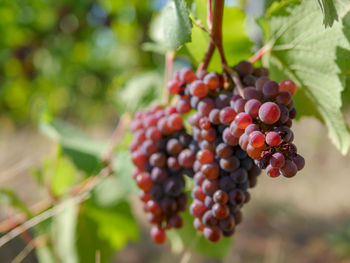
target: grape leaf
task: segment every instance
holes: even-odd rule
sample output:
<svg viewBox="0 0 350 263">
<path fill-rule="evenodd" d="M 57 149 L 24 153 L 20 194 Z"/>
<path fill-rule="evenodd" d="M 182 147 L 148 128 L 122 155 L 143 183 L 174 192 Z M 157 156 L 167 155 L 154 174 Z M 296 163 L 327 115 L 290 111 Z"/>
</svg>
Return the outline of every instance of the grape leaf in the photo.
<svg viewBox="0 0 350 263">
<path fill-rule="evenodd" d="M 74 166 L 72 162 L 63 157 L 59 152 L 55 160 L 49 160 L 45 163 L 43 172 L 45 177 L 49 177 L 50 185 L 52 192 L 55 196 L 60 196 L 64 195 L 77 180 L 77 171 Z"/>
<path fill-rule="evenodd" d="M 78 262 L 77 252 L 75 244 L 76 238 L 76 230 L 78 211 L 78 206 L 72 199 L 68 199 L 63 201 L 64 205 L 63 211 L 53 218 L 52 225 L 54 246 L 56 253 L 62 262 L 70 263 L 74 263 Z"/>
<path fill-rule="evenodd" d="M 141 108 L 148 106 L 152 101 L 156 100 L 160 100 L 162 93 L 164 84 L 162 76 L 156 72 L 150 71 L 139 74 L 132 78 L 119 90 L 117 90 L 116 96 L 116 100 L 118 105 L 123 111 L 133 112 Z"/>
<path fill-rule="evenodd" d="M 61 148 L 58 148 L 57 153 L 54 157 L 44 160 L 43 164 L 41 167 L 34 170 L 33 173 L 40 185 L 50 186 L 51 191 L 57 198 L 58 197 L 65 195 L 73 184 L 77 182 L 78 176 L 78 172 L 75 167 L 73 163 L 66 157 L 62 155 Z"/>
<path fill-rule="evenodd" d="M 121 200 L 112 206 L 104 207 L 100 207 L 92 200 L 88 200 L 83 206 L 80 213 L 78 223 L 77 244 L 80 258 L 80 262 L 93 263 L 95 259 L 95 254 L 98 249 L 101 253 L 101 262 L 109 262 L 113 250 L 118 250 L 123 248 L 129 240 L 134 240 L 138 238 L 139 232 L 138 227 L 132 213 L 129 205 L 125 200 Z"/>
<path fill-rule="evenodd" d="M 318 13 L 317 3 L 313 1 L 303 1 L 298 5 L 294 2 L 288 5 L 281 4 L 279 9 L 274 5 L 274 11 L 268 16 L 258 21 L 264 33 L 264 39 L 266 46 L 270 48 L 270 52 L 263 57 L 263 64 L 270 69 L 271 77 L 279 81 L 286 78 L 292 79 L 300 87 L 295 100 L 300 115 L 304 115 L 321 116 L 328 128 L 330 138 L 336 146 L 343 154 L 347 153 L 350 143 L 350 134 L 348 126 L 341 111 L 342 102 L 340 93 L 344 90 L 346 74 L 341 70 L 341 65 L 348 62 L 350 48 L 349 43 L 343 33 L 341 23 L 334 24 L 332 28 L 324 28 L 322 25 L 322 18 Z M 340 47 L 347 53 L 342 57 L 338 56 L 337 51 Z"/>
<path fill-rule="evenodd" d="M 326 27 L 330 26 L 331 27 L 335 21 L 339 21 L 339 20 L 336 8 L 335 8 L 333 0 L 318 0 L 320 7 L 324 16 L 324 18 L 323 22 L 325 26 Z"/>
<path fill-rule="evenodd" d="M 159 15 L 153 19 L 150 29 L 150 35 L 153 40 L 168 48 L 177 48 L 187 42 L 191 41 L 191 32 L 192 24 L 190 20 L 186 1 L 182 0 L 170 0 Z"/>
<path fill-rule="evenodd" d="M 326 28 L 327 26 L 332 27 L 334 22 L 344 17 L 347 12 L 350 11 L 350 1 L 346 0 L 318 0 L 319 5 L 322 11 L 324 17 L 323 22 Z"/>
<path fill-rule="evenodd" d="M 337 63 L 341 71 L 341 74 L 346 77 L 346 87 L 343 93 L 342 92 L 342 97 L 344 106 L 349 106 L 350 102 L 350 62 L 349 64 L 350 58 L 350 49 L 345 49 L 341 47 L 337 48 Z M 350 11 L 343 19 L 343 31 L 350 45 Z"/>
<path fill-rule="evenodd" d="M 234 65 L 241 60 L 245 59 L 251 55 L 251 50 L 252 44 L 246 34 L 245 23 L 245 14 L 243 10 L 237 7 L 225 7 L 223 19 L 223 44 L 227 60 L 230 65 Z M 208 33 L 194 26 L 192 30 L 192 42 L 185 45 L 190 54 L 193 58 L 195 63 L 198 64 L 203 58 L 209 41 L 209 37 Z M 202 25 L 206 25 L 206 0 L 195 0 L 195 14 L 193 14 L 194 18 L 200 21 Z M 220 60 L 218 53 L 216 51 L 209 66 L 209 70 L 221 71 Z"/>
<path fill-rule="evenodd" d="M 138 193 L 138 188 L 135 183 L 131 175 L 134 168 L 134 166 L 131 160 L 131 155 L 129 151 L 125 151 L 118 151 L 117 155 L 114 161 L 116 167 L 116 171 L 115 172 L 119 182 L 123 187 L 123 193 L 127 194 Z"/>
<path fill-rule="evenodd" d="M 14 207 L 18 209 L 24 213 L 29 217 L 33 216 L 32 215 L 31 211 L 28 208 L 24 202 L 22 202 L 13 190 L 6 189 L 0 188 L 0 206 L 9 206 Z"/>
<path fill-rule="evenodd" d="M 112 256 L 114 252 L 114 248 L 109 244 L 108 240 L 104 239 L 99 236 L 98 231 L 99 224 L 95 221 L 83 213 L 80 213 L 78 218 L 77 231 L 77 244 L 78 254 L 80 262 L 89 263 L 94 263 L 97 261 L 95 260 L 97 251 L 100 253 L 101 257 L 100 259 L 101 263 L 105 263 L 110 262 Z"/>
<path fill-rule="evenodd" d="M 39 128 L 42 133 L 54 141 L 59 143 L 61 145 L 63 153 L 64 154 L 70 157 L 70 158 L 77 168 L 89 174 L 95 173 L 99 171 L 103 166 L 102 161 L 102 154 L 105 147 L 105 143 L 99 142 L 94 140 L 88 136 L 78 129 L 67 123 L 63 121 L 56 119 L 51 120 L 42 120 L 39 125 Z"/>
</svg>

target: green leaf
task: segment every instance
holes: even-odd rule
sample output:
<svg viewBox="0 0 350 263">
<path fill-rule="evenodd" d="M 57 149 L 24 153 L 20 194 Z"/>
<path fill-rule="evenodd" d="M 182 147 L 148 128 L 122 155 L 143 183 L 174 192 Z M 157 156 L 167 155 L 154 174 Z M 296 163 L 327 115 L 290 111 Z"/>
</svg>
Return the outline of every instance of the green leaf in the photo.
<svg viewBox="0 0 350 263">
<path fill-rule="evenodd" d="M 49 159 L 44 160 L 43 165 L 32 172 L 37 179 L 38 183 L 42 186 L 50 186 L 52 194 L 58 197 L 65 195 L 70 188 L 77 182 L 79 173 L 73 163 L 66 157 L 62 155 L 62 150 L 58 147 L 57 152 L 54 156 Z"/>
<path fill-rule="evenodd" d="M 99 226 L 94 220 L 88 217 L 83 213 L 81 213 L 78 218 L 77 233 L 77 245 L 79 260 L 79 262 L 90 263 L 95 263 L 96 253 L 99 252 L 101 256 L 101 263 L 105 263 L 110 262 L 112 256 L 114 252 L 114 250 L 106 239 L 100 238 L 97 231 Z"/>
<path fill-rule="evenodd" d="M 35 250 L 35 252 L 37 256 L 39 262 L 42 263 L 56 263 L 56 257 L 53 251 L 53 248 L 46 244 L 42 246 L 38 246 Z"/>
<path fill-rule="evenodd" d="M 34 227 L 35 238 L 39 239 L 40 240 L 41 239 L 43 241 L 39 241 L 39 245 L 35 248 L 35 252 L 40 263 L 54 263 L 59 262 L 58 254 L 57 256 L 52 242 L 50 242 L 50 238 L 49 233 L 51 234 L 52 224 L 53 218 L 50 218 L 40 223 Z"/>
<path fill-rule="evenodd" d="M 244 59 L 245 59 L 251 55 L 251 50 L 252 44 L 246 34 L 245 20 L 246 16 L 244 11 L 237 7 L 225 7 L 223 19 L 223 44 L 226 56 L 227 59 L 230 65 L 233 65 Z M 195 63 L 198 64 L 203 59 L 209 40 L 209 34 L 195 26 L 192 30 L 192 42 L 187 44 L 186 47 L 193 58 Z M 206 0 L 195 0 L 196 7 L 194 16 L 196 20 L 200 20 L 202 25 L 206 25 Z M 221 72 L 220 59 L 218 54 L 216 51 L 208 68 L 212 70 Z"/>
<path fill-rule="evenodd" d="M 33 216 L 32 215 L 32 214 L 25 204 L 20 200 L 14 191 L 8 189 L 4 189 L 0 188 L 0 206 L 9 206 L 14 207 L 18 209 L 24 213 L 29 217 Z"/>
<path fill-rule="evenodd" d="M 116 176 L 111 176 L 103 180 L 93 189 L 91 198 L 98 206 L 103 207 L 110 207 L 116 204 L 121 198 L 125 197 L 125 195 L 126 189 L 124 184 L 120 182 Z"/>
<path fill-rule="evenodd" d="M 102 159 L 102 154 L 107 144 L 96 141 L 82 132 L 78 129 L 67 123 L 57 119 L 46 121 L 48 120 L 42 120 L 39 125 L 39 128 L 42 133 L 54 141 L 60 144 L 62 148 L 63 154 L 68 155 L 77 168 L 89 174 L 95 173 L 99 171 L 103 166 Z"/>
<path fill-rule="evenodd" d="M 125 111 L 133 112 L 139 109 L 147 106 L 156 99 L 160 100 L 163 90 L 164 83 L 163 78 L 159 73 L 151 71 L 137 75 L 129 80 L 126 84 L 122 89 L 117 91 L 116 96 L 117 104 Z"/>
<path fill-rule="evenodd" d="M 138 193 L 138 187 L 137 187 L 135 182 L 132 177 L 132 171 L 134 170 L 134 166 L 131 160 L 131 155 L 129 151 L 119 151 L 117 154 L 115 161 L 116 167 L 116 175 L 119 181 L 120 185 L 122 185 L 124 190 L 124 193 L 127 194 Z"/>
<path fill-rule="evenodd" d="M 281 4 L 280 7 L 274 6 L 274 12 L 270 13 L 270 16 L 259 20 L 259 24 L 262 25 L 266 45 L 271 49 L 270 53 L 263 57 L 263 64 L 270 69 L 272 79 L 279 81 L 286 78 L 293 80 L 300 87 L 295 99 L 299 114 L 304 115 L 321 116 L 328 128 L 330 138 L 336 146 L 343 154 L 347 153 L 350 143 L 350 135 L 348 126 L 341 111 L 342 102 L 341 95 L 345 85 L 345 76 L 339 66 L 348 62 L 349 52 L 349 43 L 342 31 L 342 24 L 338 23 L 334 24 L 332 28 L 325 29 L 321 22 L 322 18 L 318 13 L 317 3 L 313 1 L 302 1 L 301 5 L 296 5 L 293 0 L 289 5 Z M 339 48 L 343 49 L 345 53 L 341 58 L 338 52 Z"/>
<path fill-rule="evenodd" d="M 324 18 L 323 22 L 325 26 L 326 27 L 330 26 L 331 27 L 335 21 L 339 21 L 338 19 L 338 15 L 335 7 L 334 4 L 333 0 L 318 0 L 320 7 L 324 16 Z"/>
<path fill-rule="evenodd" d="M 132 214 L 129 204 L 125 201 L 121 201 L 113 206 L 111 207 L 100 207 L 98 206 L 90 200 L 83 207 L 79 216 L 77 241 L 79 252 L 80 261 L 85 263 L 94 262 L 95 254 L 98 249 L 101 253 L 101 262 L 107 262 L 115 249 L 118 250 L 123 248 L 129 240 L 137 240 L 139 233 L 138 228 L 135 220 Z"/>
<path fill-rule="evenodd" d="M 339 47 L 337 49 L 337 63 L 341 71 L 341 75 L 345 77 L 346 79 L 345 89 L 342 95 L 344 106 L 349 106 L 350 102 L 350 63 L 348 62 L 350 59 L 350 49 L 346 49 Z M 344 18 L 342 22 L 343 22 L 343 31 L 350 45 L 350 11 Z"/>
<path fill-rule="evenodd" d="M 188 211 L 180 215 L 184 220 L 184 225 L 181 229 L 177 230 L 172 230 L 168 231 L 168 235 L 174 252 L 179 252 L 184 248 L 190 247 L 191 248 L 203 255 L 214 258 L 222 258 L 226 256 L 231 252 L 233 239 L 231 238 L 224 238 L 218 243 L 212 243 L 206 240 L 204 236 L 197 232 L 193 226 L 193 218 Z"/>
<path fill-rule="evenodd" d="M 326 28 L 327 26 L 332 27 L 335 21 L 339 21 L 339 17 L 342 18 L 344 17 L 346 13 L 350 10 L 350 2 L 347 0 L 318 0 L 319 5 L 322 11 L 324 17 L 323 22 Z"/>
<path fill-rule="evenodd" d="M 177 48 L 187 42 L 191 41 L 191 31 L 192 25 L 187 7 L 186 1 L 182 0 L 171 0 L 164 8 L 160 14 L 154 18 L 151 24 L 150 31 L 150 35 L 153 40 L 168 48 Z"/>
<path fill-rule="evenodd" d="M 78 262 L 78 260 L 75 242 L 76 238 L 76 232 L 78 209 L 78 205 L 71 199 L 63 200 L 64 204 L 63 211 L 53 218 L 52 225 L 53 235 L 52 235 L 55 249 L 56 253 L 62 262 L 70 263 L 74 263 Z"/>
<path fill-rule="evenodd" d="M 77 175 L 76 177 L 77 172 L 74 165 L 70 161 L 66 159 L 62 156 L 59 156 L 54 165 L 49 168 L 53 168 L 53 175 L 51 183 L 51 188 L 53 193 L 57 196 L 61 196 L 65 194 L 76 181 L 77 177 Z"/>
<path fill-rule="evenodd" d="M 167 48 L 162 45 L 158 43 L 150 42 L 146 42 L 141 45 L 142 50 L 146 51 L 151 52 L 162 55 L 165 55 L 167 51 Z"/>
</svg>

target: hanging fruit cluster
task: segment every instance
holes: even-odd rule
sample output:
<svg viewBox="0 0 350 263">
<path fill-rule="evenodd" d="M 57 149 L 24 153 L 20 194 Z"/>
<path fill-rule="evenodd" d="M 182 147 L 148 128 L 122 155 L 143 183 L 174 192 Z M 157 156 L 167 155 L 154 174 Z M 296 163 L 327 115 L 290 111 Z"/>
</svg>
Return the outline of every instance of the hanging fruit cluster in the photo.
<svg viewBox="0 0 350 263">
<path fill-rule="evenodd" d="M 285 80 L 280 83 L 268 79 L 268 70 L 262 67 L 254 68 L 252 64 L 246 61 L 242 61 L 230 70 L 233 81 L 229 81 L 227 74 L 220 74 L 203 70 L 195 74 L 191 69 L 185 68 L 176 73 L 167 86 L 169 93 L 176 96 L 176 107 L 168 106 L 164 109 L 160 106 L 152 106 L 149 111 L 136 113 L 131 129 L 134 133 L 134 139 L 130 146 L 133 161 L 137 168 L 133 176 L 142 191 L 140 198 L 144 203 L 144 210 L 149 213 L 149 221 L 156 226 L 151 231 L 152 240 L 162 244 L 166 238 L 165 230 L 174 227 L 182 227 L 182 220 L 178 213 L 186 209 L 187 197 L 184 191 L 185 183 L 183 175 L 193 177 L 195 187 L 191 190 L 193 200 L 190 206 L 190 212 L 194 219 L 194 228 L 203 232 L 208 241 L 219 242 L 223 236 L 228 237 L 235 233 L 235 228 L 242 220 L 241 207 L 251 199 L 248 189 L 255 186 L 261 169 L 266 169 L 267 174 L 272 177 L 277 177 L 281 174 L 286 177 L 292 177 L 304 167 L 304 159 L 297 153 L 297 149 L 293 142 L 294 136 L 291 128 L 296 112 L 292 98 L 298 88 L 291 80 Z M 191 128 L 186 133 L 183 123 L 185 119 Z"/>
</svg>

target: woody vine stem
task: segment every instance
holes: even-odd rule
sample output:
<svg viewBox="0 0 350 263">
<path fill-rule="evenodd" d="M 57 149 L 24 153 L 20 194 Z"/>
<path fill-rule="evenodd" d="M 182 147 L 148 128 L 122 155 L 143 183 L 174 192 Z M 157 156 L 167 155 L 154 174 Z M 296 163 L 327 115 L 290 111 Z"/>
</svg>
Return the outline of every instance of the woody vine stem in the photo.
<svg viewBox="0 0 350 263">
<path fill-rule="evenodd" d="M 241 95 L 243 94 L 243 87 L 235 71 L 227 65 L 227 61 L 225 55 L 222 40 L 222 28 L 224 9 L 224 0 L 216 0 L 214 1 L 208 0 L 208 25 L 211 30 L 209 31 L 210 39 L 205 55 L 202 61 L 198 67 L 197 72 L 207 69 L 210 62 L 214 53 L 215 49 L 217 49 L 220 57 L 220 61 L 227 81 L 235 85 Z M 249 60 L 249 62 L 254 63 L 260 59 L 264 55 L 270 51 L 268 47 L 264 46 L 253 55 Z M 212 12 L 212 2 L 214 2 L 213 9 L 213 15 Z"/>
</svg>

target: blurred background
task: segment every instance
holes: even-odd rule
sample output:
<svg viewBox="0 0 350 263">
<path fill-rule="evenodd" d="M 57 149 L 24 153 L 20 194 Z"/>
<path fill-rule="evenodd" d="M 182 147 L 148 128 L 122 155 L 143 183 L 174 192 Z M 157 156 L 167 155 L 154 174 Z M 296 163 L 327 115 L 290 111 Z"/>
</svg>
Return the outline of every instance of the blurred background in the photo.
<svg viewBox="0 0 350 263">
<path fill-rule="evenodd" d="M 135 100 L 141 105 L 159 98 L 163 84 L 164 52 L 151 45 L 149 29 L 153 16 L 166 5 L 167 0 L 134 0 L 126 1 L 98 0 L 55 1 L 51 0 L 0 0 L 0 188 L 10 192 L 0 194 L 0 220 L 5 220 L 17 214 L 19 206 L 33 207 L 49 198 L 66 196 L 67 187 L 92 174 L 95 169 L 76 171 L 70 160 L 62 154 L 67 148 L 47 138 L 47 129 L 41 124 L 43 119 L 59 130 L 61 126 L 51 120 L 58 118 L 77 127 L 99 143 L 108 140 L 122 113 L 126 111 L 125 102 L 129 102 L 133 95 L 147 86 L 146 96 Z M 228 255 L 222 260 L 214 259 L 192 251 L 190 262 L 350 262 L 350 194 L 349 187 L 350 155 L 342 156 L 328 140 L 326 128 L 314 118 L 303 118 L 294 124 L 296 144 L 307 161 L 306 168 L 292 180 L 268 178 L 265 174 L 261 175 L 257 187 L 251 190 L 252 198 L 244 210 L 244 222 L 238 229 Z M 91 229 L 97 236 L 89 237 L 105 243 L 113 262 L 129 263 L 144 262 L 182 262 L 190 253 L 167 244 L 159 246 L 152 243 L 148 234 L 149 226 L 134 195 L 128 193 L 126 213 L 134 215 L 137 219 L 136 229 L 118 239 L 118 229 L 128 223 L 123 221 L 116 229 L 106 229 L 100 232 L 98 223 L 112 225 L 118 218 L 100 211 L 91 216 L 95 225 L 85 225 L 85 209 L 91 212 L 94 204 L 80 209 L 76 225 L 88 236 Z M 55 259 L 51 241 L 45 242 L 40 253 L 36 253 L 37 247 L 27 246 L 34 237 L 41 236 L 50 221 L 0 247 L 0 262 L 75 262 Z M 247 24 L 264 11 L 271 1 L 231 1 L 226 5 L 244 8 L 248 15 Z M 60 182 L 48 189 L 45 174 L 75 173 L 79 174 L 65 182 Z M 253 27 L 249 27 L 250 37 L 256 40 L 260 36 Z M 184 56 L 175 63 L 181 65 L 190 63 Z M 79 251 L 93 249 L 78 243 Z M 78 262 L 95 262 L 90 258 Z M 123 171 L 127 177 L 131 167 Z M 54 166 L 54 171 L 47 172 Z M 50 236 L 52 230 L 47 230 Z"/>
</svg>

